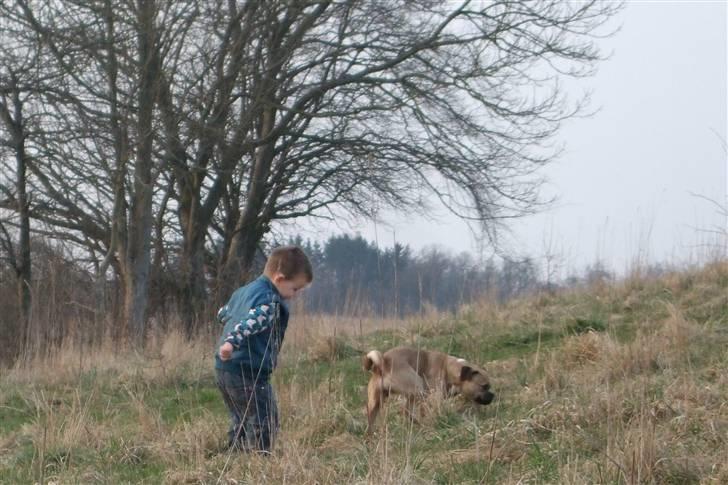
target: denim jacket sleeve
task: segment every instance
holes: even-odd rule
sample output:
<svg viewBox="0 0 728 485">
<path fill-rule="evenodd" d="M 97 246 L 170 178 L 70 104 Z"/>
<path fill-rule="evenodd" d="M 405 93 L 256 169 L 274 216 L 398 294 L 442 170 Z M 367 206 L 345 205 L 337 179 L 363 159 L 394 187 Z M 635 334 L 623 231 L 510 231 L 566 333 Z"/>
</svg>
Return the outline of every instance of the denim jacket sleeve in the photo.
<svg viewBox="0 0 728 485">
<path fill-rule="evenodd" d="M 233 331 L 226 336 L 225 341 L 231 343 L 235 349 L 240 348 L 245 338 L 258 334 L 270 329 L 274 324 L 278 316 L 279 309 L 277 301 L 261 304 L 250 309 L 247 316 L 233 327 Z"/>
</svg>

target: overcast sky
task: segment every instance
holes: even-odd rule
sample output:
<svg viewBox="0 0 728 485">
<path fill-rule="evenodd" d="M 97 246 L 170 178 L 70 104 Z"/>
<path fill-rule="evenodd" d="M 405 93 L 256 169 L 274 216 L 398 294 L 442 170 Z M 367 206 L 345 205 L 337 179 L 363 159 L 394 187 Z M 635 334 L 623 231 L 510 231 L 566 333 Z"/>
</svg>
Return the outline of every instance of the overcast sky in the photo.
<svg viewBox="0 0 728 485">
<path fill-rule="evenodd" d="M 558 137 L 566 148 L 561 158 L 542 172 L 550 182 L 543 193 L 559 197 L 549 210 L 514 223 L 508 247 L 515 254 L 530 254 L 540 258 L 549 251 L 557 254 L 565 271 L 574 271 L 598 259 L 621 272 L 636 258 L 673 262 L 694 261 L 711 241 L 705 229 L 726 226 L 726 221 L 711 204 L 693 193 L 727 204 L 728 158 L 724 144 L 727 139 L 727 40 L 728 14 L 725 1 L 701 2 L 630 2 L 619 17 L 622 28 L 614 37 L 601 42 L 604 53 L 612 52 L 611 58 L 600 65 L 596 76 L 578 83 L 576 90 L 592 89 L 592 107 L 601 110 L 591 118 L 569 120 Z M 391 246 L 394 239 L 418 249 L 435 244 L 454 252 L 480 250 L 468 226 L 442 211 L 436 221 L 389 215 L 383 225 L 364 222 L 351 229 L 330 228 L 330 232 L 358 232 L 383 246 Z"/>
</svg>

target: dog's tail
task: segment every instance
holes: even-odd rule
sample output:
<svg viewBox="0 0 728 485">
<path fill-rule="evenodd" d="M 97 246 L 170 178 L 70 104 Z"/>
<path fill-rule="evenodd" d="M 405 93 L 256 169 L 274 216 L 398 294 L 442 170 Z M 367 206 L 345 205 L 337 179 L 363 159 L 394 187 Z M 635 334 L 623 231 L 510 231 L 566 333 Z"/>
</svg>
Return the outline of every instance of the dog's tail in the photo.
<svg viewBox="0 0 728 485">
<path fill-rule="evenodd" d="M 377 350 L 372 350 L 366 354 L 362 360 L 363 369 L 367 371 L 372 371 L 373 373 L 381 375 L 384 360 L 381 352 Z"/>
</svg>

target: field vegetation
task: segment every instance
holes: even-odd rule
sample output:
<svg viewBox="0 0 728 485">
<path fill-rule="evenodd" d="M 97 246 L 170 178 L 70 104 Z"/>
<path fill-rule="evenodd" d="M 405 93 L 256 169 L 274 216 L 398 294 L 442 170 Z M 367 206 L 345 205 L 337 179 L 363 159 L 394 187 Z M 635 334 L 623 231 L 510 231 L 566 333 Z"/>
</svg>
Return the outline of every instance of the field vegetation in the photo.
<svg viewBox="0 0 728 485">
<path fill-rule="evenodd" d="M 483 300 L 449 313 L 428 311 L 404 320 L 374 320 L 294 314 L 275 379 L 283 425 L 274 457 L 266 458 L 230 453 L 223 446 L 228 417 L 213 381 L 212 356 L 215 329 L 191 342 L 177 333 L 151 336 L 144 353 L 133 352 L 109 337 L 98 347 L 69 339 L 51 355 L 29 356 L 0 376 L 0 483 L 499 483 L 626 483 L 728 483 L 728 264 L 723 262 L 654 278 L 636 273 L 620 282 L 538 294 L 504 303 Z M 399 343 L 441 350 L 483 364 L 490 374 L 498 400 L 488 407 L 477 407 L 459 399 L 428 399 L 421 422 L 413 425 L 400 411 L 400 402 L 391 399 L 372 438 L 365 437 L 364 399 L 367 375 L 360 367 L 361 354 L 370 349 L 384 350 Z"/>
</svg>

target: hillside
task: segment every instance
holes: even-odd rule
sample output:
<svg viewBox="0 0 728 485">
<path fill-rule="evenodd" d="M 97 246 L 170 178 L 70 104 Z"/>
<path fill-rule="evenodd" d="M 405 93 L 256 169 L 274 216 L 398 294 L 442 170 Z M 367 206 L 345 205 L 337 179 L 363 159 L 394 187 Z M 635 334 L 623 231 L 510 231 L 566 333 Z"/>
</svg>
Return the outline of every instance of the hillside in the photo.
<svg viewBox="0 0 728 485">
<path fill-rule="evenodd" d="M 150 343 L 148 356 L 126 353 L 111 342 L 103 349 L 65 348 L 51 361 L 38 361 L 0 375 L 0 483 L 642 483 L 727 483 L 728 475 L 728 264 L 722 263 L 653 280 L 635 276 L 619 284 L 533 297 L 501 305 L 484 302 L 461 309 L 456 315 L 430 314 L 405 321 L 365 321 L 305 316 L 294 318 L 275 379 L 283 427 L 276 455 L 269 459 L 227 453 L 222 447 L 227 418 L 212 376 L 211 339 L 187 344 L 178 335 Z M 429 401 L 423 423 L 412 425 L 399 412 L 399 403 L 392 399 L 373 439 L 365 439 L 364 390 L 368 375 L 360 369 L 361 352 L 374 348 L 382 350 L 404 343 L 440 350 L 483 364 L 490 374 L 498 399 L 490 406 L 477 408 L 459 399 Z"/>
</svg>

